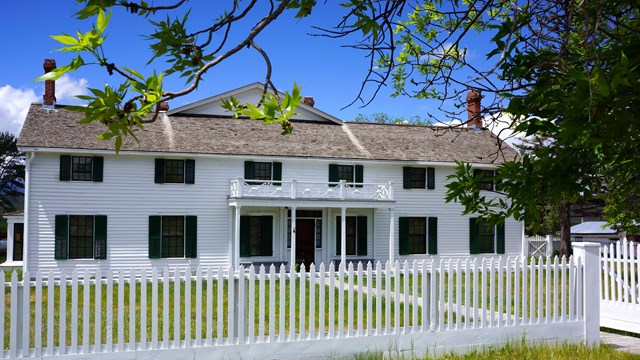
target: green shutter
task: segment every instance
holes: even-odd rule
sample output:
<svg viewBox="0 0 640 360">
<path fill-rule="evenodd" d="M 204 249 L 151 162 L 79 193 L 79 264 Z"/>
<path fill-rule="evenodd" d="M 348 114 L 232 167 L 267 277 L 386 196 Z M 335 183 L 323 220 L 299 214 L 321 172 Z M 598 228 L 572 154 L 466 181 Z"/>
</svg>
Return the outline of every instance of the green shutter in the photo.
<svg viewBox="0 0 640 360">
<path fill-rule="evenodd" d="M 499 254 L 504 254 L 505 252 L 505 225 L 506 224 L 502 223 L 496 226 L 497 230 L 496 233 L 497 247 L 496 252 Z"/>
<path fill-rule="evenodd" d="M 92 159 L 92 171 L 93 169 L 92 180 L 94 182 L 102 182 L 103 180 L 103 168 L 104 158 L 100 156 L 94 156 Z"/>
<path fill-rule="evenodd" d="M 154 259 L 161 258 L 161 245 L 162 229 L 162 225 L 161 216 L 149 216 L 149 258 Z"/>
<path fill-rule="evenodd" d="M 155 159 L 155 183 L 159 183 L 160 184 L 165 182 L 165 160 L 163 159 L 157 159 L 159 158 Z"/>
<path fill-rule="evenodd" d="M 255 176 L 255 171 L 254 162 L 252 161 L 245 161 L 244 164 L 244 179 L 247 180 L 254 180 Z"/>
<path fill-rule="evenodd" d="M 409 217 L 399 217 L 399 255 L 409 255 Z"/>
<path fill-rule="evenodd" d="M 103 215 L 96 215 L 94 218 L 94 259 L 107 259 L 107 216 Z"/>
<path fill-rule="evenodd" d="M 357 255 L 362 256 L 367 256 L 367 216 L 357 216 Z"/>
<path fill-rule="evenodd" d="M 251 228 L 251 216 L 240 216 L 240 257 L 247 257 L 251 256 L 250 242 L 251 236 L 250 232 Z"/>
<path fill-rule="evenodd" d="M 341 255 L 341 217 L 339 216 L 337 217 L 336 218 L 336 255 Z"/>
<path fill-rule="evenodd" d="M 362 183 L 364 182 L 363 177 L 363 165 L 355 165 L 355 183 L 358 184 L 354 186 L 360 188 L 364 186 L 363 185 Z"/>
<path fill-rule="evenodd" d="M 273 256 L 273 216 L 261 216 L 261 224 L 260 226 L 261 230 L 260 255 L 263 256 Z"/>
<path fill-rule="evenodd" d="M 197 258 L 197 216 L 185 216 L 185 258 Z"/>
<path fill-rule="evenodd" d="M 60 167 L 59 180 L 62 181 L 70 181 L 71 175 L 71 156 L 69 155 L 61 155 L 60 158 Z"/>
<path fill-rule="evenodd" d="M 54 259 L 61 260 L 68 259 L 68 235 L 69 231 L 68 226 L 68 215 L 55 215 L 55 240 Z"/>
<path fill-rule="evenodd" d="M 188 184 L 194 184 L 195 182 L 195 160 L 191 159 L 187 159 L 186 161 L 185 159 L 185 183 Z"/>
<path fill-rule="evenodd" d="M 430 167 L 426 169 L 427 177 L 427 189 L 435 189 L 435 169 Z"/>
<path fill-rule="evenodd" d="M 329 182 L 331 183 L 335 183 L 339 182 L 338 171 L 338 165 L 336 164 L 329 164 Z"/>
<path fill-rule="evenodd" d="M 403 167 L 403 188 L 406 189 L 411 189 L 411 182 L 412 168 L 410 167 Z"/>
<path fill-rule="evenodd" d="M 479 228 L 478 218 L 470 218 L 469 220 L 470 228 L 469 226 L 470 232 L 470 254 L 479 254 L 480 252 Z"/>
<path fill-rule="evenodd" d="M 278 162 L 273 162 L 272 165 L 272 175 L 273 185 L 277 186 L 281 186 L 282 174 L 282 163 Z"/>
<path fill-rule="evenodd" d="M 434 255 L 437 254 L 437 217 L 429 217 L 428 220 L 428 254 Z"/>
</svg>

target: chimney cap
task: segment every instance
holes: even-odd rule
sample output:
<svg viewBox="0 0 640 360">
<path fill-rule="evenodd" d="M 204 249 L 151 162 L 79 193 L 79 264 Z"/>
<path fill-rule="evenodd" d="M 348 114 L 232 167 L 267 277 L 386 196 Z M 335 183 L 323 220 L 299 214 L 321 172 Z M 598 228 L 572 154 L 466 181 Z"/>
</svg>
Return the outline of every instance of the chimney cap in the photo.
<svg viewBox="0 0 640 360">
<path fill-rule="evenodd" d="M 55 59 L 45 59 L 44 62 L 43 67 L 46 72 L 50 72 L 56 68 L 56 63 Z"/>
<path fill-rule="evenodd" d="M 167 112 L 169 109 L 169 103 L 165 101 L 164 101 L 157 104 L 159 112 Z"/>
<path fill-rule="evenodd" d="M 481 91 L 482 90 L 475 89 L 471 89 L 468 93 L 466 98 L 468 102 L 473 101 L 477 101 L 481 99 L 482 98 Z"/>
<path fill-rule="evenodd" d="M 304 96 L 302 102 L 306 105 L 311 106 L 309 107 L 314 107 L 315 103 L 315 102 L 312 96 Z"/>
</svg>

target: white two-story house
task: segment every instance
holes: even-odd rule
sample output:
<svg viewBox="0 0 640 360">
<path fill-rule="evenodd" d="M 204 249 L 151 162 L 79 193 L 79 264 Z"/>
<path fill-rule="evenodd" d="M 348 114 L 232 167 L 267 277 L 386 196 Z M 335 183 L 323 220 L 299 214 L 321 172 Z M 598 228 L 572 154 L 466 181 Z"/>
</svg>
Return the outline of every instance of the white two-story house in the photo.
<svg viewBox="0 0 640 360">
<path fill-rule="evenodd" d="M 479 128 L 444 129 L 440 127 L 344 122 L 316 108 L 309 97 L 299 107 L 292 135 L 282 136 L 280 126 L 243 119 L 232 119 L 220 106 L 222 99 L 233 95 L 243 101 L 257 101 L 263 86 L 256 83 L 160 114 L 158 120 L 135 132 L 140 143 L 127 139 L 116 155 L 113 142 L 97 140 L 102 124 L 78 125 L 81 115 L 52 102 L 53 93 L 45 94 L 45 104 L 32 104 L 19 137 L 18 147 L 28 155 L 24 218 L 23 267 L 31 271 L 88 268 L 120 268 L 176 266 L 234 266 L 240 264 L 303 264 L 353 261 L 423 259 L 434 256 L 521 255 L 523 223 L 508 218 L 504 225 L 492 226 L 471 216 L 461 216 L 462 206 L 444 201 L 448 176 L 454 173 L 454 160 L 470 163 L 476 168 L 490 172 L 503 157 L 496 157 L 497 143 L 494 135 Z M 516 156 L 511 149 L 501 149 L 508 156 Z M 490 191 L 494 184 L 487 182 L 482 187 Z"/>
</svg>

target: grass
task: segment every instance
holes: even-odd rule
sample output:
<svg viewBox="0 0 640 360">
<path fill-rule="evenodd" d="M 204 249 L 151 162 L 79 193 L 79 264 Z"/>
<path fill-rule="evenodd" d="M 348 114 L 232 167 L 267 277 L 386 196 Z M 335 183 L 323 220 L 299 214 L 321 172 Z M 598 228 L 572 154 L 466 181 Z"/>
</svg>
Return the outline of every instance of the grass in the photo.
<svg viewBox="0 0 640 360">
<path fill-rule="evenodd" d="M 356 354 L 353 359 L 360 360 L 425 360 L 429 359 L 446 360 L 501 360 L 524 359 L 549 359 L 560 360 L 593 359 L 627 360 L 640 359 L 640 355 L 628 353 L 616 350 L 612 346 L 604 344 L 597 347 L 590 347 L 580 344 L 576 345 L 570 344 L 557 345 L 553 346 L 545 345 L 528 345 L 523 341 L 519 343 L 512 343 L 499 347 L 491 347 L 462 354 L 458 354 L 450 353 L 439 356 L 433 357 L 428 356 L 420 357 L 410 354 L 401 354 L 392 350 L 388 354 L 378 353 L 370 353 Z"/>
</svg>

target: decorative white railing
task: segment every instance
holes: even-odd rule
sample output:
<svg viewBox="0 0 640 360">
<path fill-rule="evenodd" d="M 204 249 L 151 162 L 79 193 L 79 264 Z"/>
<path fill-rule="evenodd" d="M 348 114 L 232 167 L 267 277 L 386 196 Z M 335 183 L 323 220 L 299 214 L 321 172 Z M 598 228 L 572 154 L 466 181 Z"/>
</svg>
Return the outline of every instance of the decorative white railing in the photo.
<svg viewBox="0 0 640 360">
<path fill-rule="evenodd" d="M 269 182 L 259 183 L 255 181 L 246 180 L 241 178 L 230 181 L 230 198 L 263 198 L 286 199 L 317 199 L 340 200 L 359 200 L 394 201 L 392 181 L 384 184 L 372 183 L 362 183 L 354 184 L 341 181 L 337 183 L 319 182 L 298 181 L 294 179 L 287 181 Z"/>
</svg>

